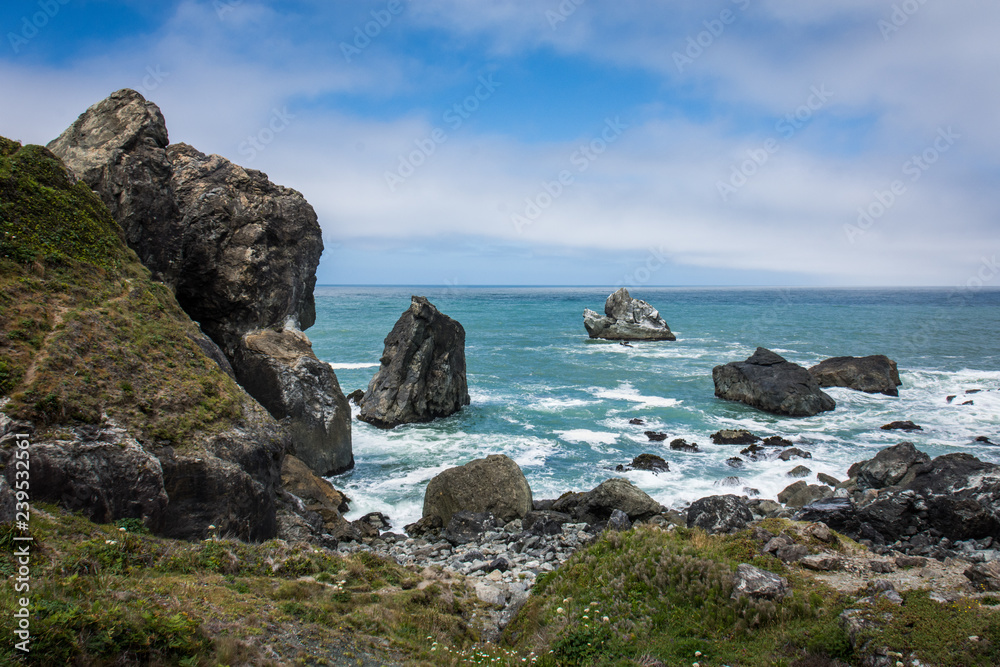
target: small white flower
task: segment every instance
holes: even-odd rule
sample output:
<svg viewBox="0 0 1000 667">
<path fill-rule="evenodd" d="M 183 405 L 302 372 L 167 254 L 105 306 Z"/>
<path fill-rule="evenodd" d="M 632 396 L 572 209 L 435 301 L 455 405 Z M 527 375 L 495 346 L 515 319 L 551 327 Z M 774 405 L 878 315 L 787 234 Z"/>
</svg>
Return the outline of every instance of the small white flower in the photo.
<svg viewBox="0 0 1000 667">
<path fill-rule="evenodd" d="M 565 613 L 564 612 L 564 608 L 563 607 L 559 607 L 556 609 L 556 613 L 561 614 Z"/>
<path fill-rule="evenodd" d="M 124 527 L 119 527 L 118 531 L 119 530 L 121 532 L 126 532 L 126 528 Z"/>
</svg>

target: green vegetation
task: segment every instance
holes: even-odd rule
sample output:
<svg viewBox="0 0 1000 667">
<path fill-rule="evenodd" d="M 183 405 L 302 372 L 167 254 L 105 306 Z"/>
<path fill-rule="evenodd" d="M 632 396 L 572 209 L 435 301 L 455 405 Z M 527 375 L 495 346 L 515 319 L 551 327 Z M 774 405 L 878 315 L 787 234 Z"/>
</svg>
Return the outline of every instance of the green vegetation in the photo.
<svg viewBox="0 0 1000 667">
<path fill-rule="evenodd" d="M 31 651 L 25 664 L 151 664 L 201 665 L 258 664 L 331 664 L 334 658 L 366 657 L 406 664 L 441 664 L 432 648 L 437 643 L 469 648 L 477 637 L 472 622 L 480 606 L 464 587 L 437 582 L 417 588 L 421 577 L 395 564 L 364 554 L 345 557 L 329 550 L 292 546 L 276 541 L 255 545 L 222 539 L 189 544 L 133 532 L 126 526 L 97 525 L 48 505 L 33 521 Z M 0 596 L 0 633 L 11 637 L 15 592 L 7 585 Z M 2 527 L 0 541 L 4 547 L 0 567 L 11 572 L 10 527 Z M 0 648 L 0 664 L 15 664 L 16 655 L 9 641 Z"/>
<path fill-rule="evenodd" d="M 204 355 L 191 336 L 198 333 L 167 287 L 152 282 L 134 254 L 122 243 L 121 231 L 99 199 L 83 183 L 73 183 L 57 158 L 44 149 L 0 139 L 0 297 L 0 394 L 11 397 L 6 413 L 32 421 L 43 429 L 54 424 L 97 423 L 105 413 L 130 427 L 141 438 L 188 446 L 194 436 L 224 430 L 243 416 L 242 395 L 236 384 Z"/>
</svg>

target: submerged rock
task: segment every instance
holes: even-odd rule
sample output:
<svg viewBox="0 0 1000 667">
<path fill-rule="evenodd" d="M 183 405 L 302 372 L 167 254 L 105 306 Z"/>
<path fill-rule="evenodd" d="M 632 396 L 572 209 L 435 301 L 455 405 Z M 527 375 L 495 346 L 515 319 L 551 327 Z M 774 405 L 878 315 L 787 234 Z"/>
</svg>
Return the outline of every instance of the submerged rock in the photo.
<svg viewBox="0 0 1000 667">
<path fill-rule="evenodd" d="M 835 401 L 819 389 L 819 385 L 806 369 L 785 359 L 766 348 L 757 348 L 756 352 L 744 362 L 736 362 L 714 367 L 713 374 L 716 396 L 724 399 L 739 401 L 762 410 L 776 414 L 792 416 L 810 416 L 835 409 Z"/>
<path fill-rule="evenodd" d="M 371 381 L 361 403 L 360 419 L 381 428 L 392 428 L 401 424 L 425 422 L 451 415 L 470 403 L 466 375 L 465 352 L 465 331 L 461 324 L 440 312 L 425 297 L 413 296 L 408 310 L 404 312 L 386 339 L 380 369 Z"/>
<path fill-rule="evenodd" d="M 622 287 L 607 298 L 605 305 L 605 317 L 587 308 L 584 312 L 584 324 L 591 338 L 627 341 L 633 340 L 674 341 L 676 337 L 656 309 L 646 302 L 632 298 L 626 288 Z"/>
<path fill-rule="evenodd" d="M 872 355 L 864 357 L 854 357 L 846 356 L 830 358 L 810 368 L 809 372 L 816 380 L 821 387 L 844 387 L 868 393 L 880 393 L 890 396 L 899 396 L 897 387 L 901 385 L 896 362 L 883 355 Z"/>
<path fill-rule="evenodd" d="M 883 430 L 892 430 L 915 431 L 923 430 L 922 427 L 909 420 L 904 421 L 894 421 L 879 427 Z"/>
<path fill-rule="evenodd" d="M 709 436 L 714 444 L 724 445 L 748 445 L 760 442 L 760 438 L 749 431 L 744 429 L 739 429 L 735 430 L 729 429 L 723 429 Z"/>
<path fill-rule="evenodd" d="M 506 523 L 515 519 L 523 519 L 533 508 L 531 490 L 521 470 L 513 460 L 503 455 L 491 455 L 483 459 L 476 459 L 464 465 L 446 470 L 431 479 L 425 492 L 422 517 L 438 517 L 446 527 L 454 513 L 463 510 L 474 513 L 489 513 Z"/>
<path fill-rule="evenodd" d="M 631 467 L 636 470 L 642 470 L 655 472 L 669 472 L 669 465 L 663 458 L 652 454 L 644 453 L 634 458 L 631 463 Z"/>
</svg>

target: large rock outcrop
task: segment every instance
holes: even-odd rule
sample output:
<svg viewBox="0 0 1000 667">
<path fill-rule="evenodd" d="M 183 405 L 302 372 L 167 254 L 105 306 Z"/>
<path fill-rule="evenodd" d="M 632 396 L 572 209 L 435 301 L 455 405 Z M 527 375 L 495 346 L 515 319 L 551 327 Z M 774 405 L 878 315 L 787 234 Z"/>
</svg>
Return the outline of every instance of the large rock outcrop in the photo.
<svg viewBox="0 0 1000 667">
<path fill-rule="evenodd" d="M 282 421 L 288 429 L 294 454 L 313 470 L 324 476 L 337 474 L 353 467 L 354 462 L 351 445 L 350 408 L 331 367 L 316 357 L 306 336 L 299 331 L 286 329 L 278 331 L 267 329 L 246 334 L 234 356 L 237 379 L 275 418 Z"/>
<path fill-rule="evenodd" d="M 578 521 L 594 524 L 609 520 L 614 511 L 618 510 L 625 513 L 631 521 L 643 521 L 666 510 L 663 506 L 629 481 L 623 478 L 612 478 L 605 481 L 590 491 L 579 493 L 568 493 L 556 500 L 551 509 L 556 512 L 568 514 Z"/>
<path fill-rule="evenodd" d="M 868 393 L 879 393 L 890 396 L 899 396 L 897 387 L 901 385 L 896 362 L 883 355 L 873 355 L 864 357 L 854 357 L 846 356 L 829 358 L 807 370 L 815 378 L 820 387 L 844 387 Z"/>
<path fill-rule="evenodd" d="M 517 519 L 522 519 L 533 509 L 531 490 L 519 466 L 509 457 L 501 455 L 491 455 L 483 459 L 476 459 L 464 465 L 446 470 L 431 479 L 425 492 L 422 517 L 438 517 L 443 525 L 447 525 L 454 513 L 461 511 L 491 514 L 505 523 Z"/>
<path fill-rule="evenodd" d="M 610 340 L 635 341 L 675 341 L 676 337 L 658 311 L 645 301 L 633 299 L 626 288 L 622 287 L 607 298 L 604 317 L 589 309 L 584 310 L 584 325 L 590 337 Z"/>
<path fill-rule="evenodd" d="M 166 124 L 160 110 L 134 90 L 121 90 L 91 107 L 48 147 L 83 181 L 99 195 L 124 230 L 126 241 L 156 278 L 172 287 L 182 308 L 223 351 L 239 381 L 277 418 L 284 420 L 293 434 L 293 448 L 322 475 L 343 470 L 352 464 L 350 417 L 333 370 L 302 359 L 316 360 L 310 351 L 301 354 L 303 331 L 315 322 L 314 276 L 324 244 L 315 212 L 298 191 L 271 183 L 263 172 L 244 168 L 220 156 L 204 154 L 185 144 L 169 145 Z M 269 329 L 286 330 L 263 350 L 247 347 L 249 338 Z"/>
<path fill-rule="evenodd" d="M 386 338 L 380 367 L 362 398 L 359 418 L 381 428 L 392 428 L 401 424 L 426 422 L 451 415 L 470 403 L 466 374 L 465 351 L 465 331 L 460 323 L 441 313 L 424 297 L 412 296 L 410 308 L 404 312 Z"/>
<path fill-rule="evenodd" d="M 764 348 L 757 348 L 756 352 L 744 362 L 734 362 L 714 367 L 713 374 L 716 396 L 723 399 L 739 401 L 756 408 L 775 414 L 791 416 L 810 416 L 835 409 L 835 401 L 821 390 L 817 382 L 806 369 L 785 359 L 773 352 Z"/>
</svg>

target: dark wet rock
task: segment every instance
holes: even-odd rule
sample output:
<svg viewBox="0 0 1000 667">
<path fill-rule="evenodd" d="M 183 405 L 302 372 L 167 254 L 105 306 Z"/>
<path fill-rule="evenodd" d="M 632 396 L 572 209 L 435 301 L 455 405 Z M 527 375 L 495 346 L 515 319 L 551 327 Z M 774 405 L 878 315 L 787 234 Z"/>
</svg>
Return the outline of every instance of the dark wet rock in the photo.
<svg viewBox="0 0 1000 667">
<path fill-rule="evenodd" d="M 711 435 L 711 439 L 714 444 L 723 445 L 747 445 L 756 443 L 761 441 L 759 437 L 744 429 L 736 430 L 721 430 Z"/>
<path fill-rule="evenodd" d="M 731 533 L 746 528 L 753 519 L 752 513 L 744 500 L 736 495 L 718 495 L 702 498 L 695 501 L 689 508 L 687 514 L 687 527 L 700 527 L 708 533 Z"/>
<path fill-rule="evenodd" d="M 763 440 L 762 444 L 765 446 L 781 447 L 786 448 L 792 447 L 794 443 L 791 441 L 779 436 L 769 436 Z"/>
<path fill-rule="evenodd" d="M 733 362 L 713 368 L 713 378 L 715 385 L 715 395 L 722 399 L 738 401 L 770 413 L 791 416 L 810 416 L 835 409 L 835 401 L 822 391 L 816 381 L 805 368 L 790 362 L 766 348 L 757 348 L 756 352 L 744 362 Z"/>
<path fill-rule="evenodd" d="M 633 522 L 646 520 L 663 511 L 664 507 L 654 500 L 627 480 L 620 478 L 611 478 L 588 492 L 566 494 L 554 503 L 552 510 L 572 515 L 574 519 L 593 525 L 609 519 L 614 510 L 620 510 L 626 513 Z"/>
<path fill-rule="evenodd" d="M 745 461 L 738 457 L 732 457 L 726 460 L 726 465 L 733 468 L 740 469 L 745 468 Z"/>
<path fill-rule="evenodd" d="M 767 451 L 764 447 L 754 444 L 744 449 L 739 452 L 753 462 L 767 460 Z"/>
<path fill-rule="evenodd" d="M 787 506 L 793 508 L 799 508 L 804 507 L 819 500 L 829 497 L 834 492 L 828 486 L 822 485 L 810 485 L 803 481 L 793 483 L 787 487 L 778 494 L 778 501 Z"/>
<path fill-rule="evenodd" d="M 864 357 L 836 357 L 828 359 L 808 369 L 821 387 L 844 387 L 868 393 L 880 393 L 890 396 L 899 396 L 897 387 L 901 385 L 896 362 L 883 355 L 873 355 Z"/>
<path fill-rule="evenodd" d="M 946 396 L 946 402 L 950 404 L 951 403 L 952 403 L 957 396 L 955 395 L 950 395 Z"/>
<path fill-rule="evenodd" d="M 630 466 L 636 470 L 642 470 L 656 472 L 669 472 L 669 465 L 663 458 L 652 454 L 644 453 L 634 458 Z"/>
<path fill-rule="evenodd" d="M 643 432 L 651 442 L 661 442 L 667 439 L 668 435 L 664 433 L 660 433 L 652 431 Z"/>
<path fill-rule="evenodd" d="M 347 400 L 352 403 L 359 406 L 364 395 L 364 390 L 359 389 L 353 391 L 346 396 Z"/>
<path fill-rule="evenodd" d="M 974 401 L 970 400 L 962 403 L 960 404 L 963 406 L 970 406 L 974 405 Z"/>
<path fill-rule="evenodd" d="M 835 488 L 841 485 L 841 481 L 825 473 L 817 473 L 817 480 L 824 484 L 828 485 Z"/>
<path fill-rule="evenodd" d="M 392 428 L 401 424 L 426 422 L 453 414 L 470 403 L 466 375 L 465 352 L 465 331 L 461 324 L 440 312 L 425 297 L 413 296 L 410 307 L 403 313 L 386 339 L 380 369 L 372 380 L 362 400 L 359 418 L 381 428 Z"/>
<path fill-rule="evenodd" d="M 797 448 L 792 448 L 784 451 L 779 454 L 778 457 L 781 461 L 787 462 L 794 458 L 811 459 L 812 457 L 811 453 L 805 451 Z"/>
<path fill-rule="evenodd" d="M 734 600 L 743 596 L 748 596 L 752 598 L 781 601 L 791 593 L 791 588 L 786 579 L 780 576 L 745 563 L 741 563 L 737 568 L 733 581 L 733 590 L 731 596 Z"/>
<path fill-rule="evenodd" d="M 606 530 L 623 531 L 629 530 L 632 526 L 632 523 L 627 514 L 621 510 L 615 509 L 607 521 Z"/>
<path fill-rule="evenodd" d="M 729 476 L 715 481 L 713 485 L 719 487 L 735 487 L 742 486 L 744 483 L 740 477 L 736 476 Z"/>
<path fill-rule="evenodd" d="M 974 443 L 975 442 L 979 444 L 994 445 L 994 443 L 986 436 L 979 436 L 974 439 Z"/>
<path fill-rule="evenodd" d="M 974 394 L 979 393 L 983 391 L 982 389 L 969 389 L 965 391 L 965 394 Z"/>
<path fill-rule="evenodd" d="M 917 425 L 911 421 L 895 421 L 881 426 L 881 430 L 899 430 L 908 431 L 923 430 L 921 426 Z"/>
<path fill-rule="evenodd" d="M 701 451 L 696 443 L 689 443 L 683 439 L 673 439 L 669 445 L 671 450 L 692 453 L 696 453 Z"/>
<path fill-rule="evenodd" d="M 913 479 L 922 467 L 930 463 L 930 456 L 917 450 L 912 443 L 905 442 L 879 451 L 873 458 L 851 466 L 848 473 L 851 478 L 856 478 L 858 490 L 879 489 L 896 485 L 904 485 Z"/>
<path fill-rule="evenodd" d="M 431 479 L 425 492 L 423 511 L 423 517 L 438 516 L 445 526 L 455 512 L 464 510 L 475 513 L 489 512 L 505 523 L 525 516 L 533 509 L 531 490 L 519 466 L 509 457 L 501 455 L 491 455 L 483 459 L 476 459 L 462 466 L 446 470 Z"/>
<path fill-rule="evenodd" d="M 638 418 L 634 418 L 629 420 L 629 424 L 634 425 L 644 425 L 645 423 L 643 419 Z"/>
<path fill-rule="evenodd" d="M 317 358 L 308 339 L 302 332 L 292 329 L 265 329 L 246 334 L 233 357 L 239 381 L 269 412 L 285 426 L 291 438 L 293 453 L 321 476 L 330 476 L 347 470 L 354 466 L 351 431 L 350 408 L 331 367 Z"/>
<path fill-rule="evenodd" d="M 605 305 L 605 317 L 587 308 L 584 312 L 584 324 L 590 338 L 627 341 L 634 340 L 672 341 L 677 339 L 657 310 L 644 301 L 633 299 L 626 288 L 622 287 L 607 298 Z"/>
<path fill-rule="evenodd" d="M 795 478 L 802 478 L 810 476 L 812 472 L 809 468 L 799 465 L 794 468 L 785 474 L 788 476 Z"/>
</svg>

